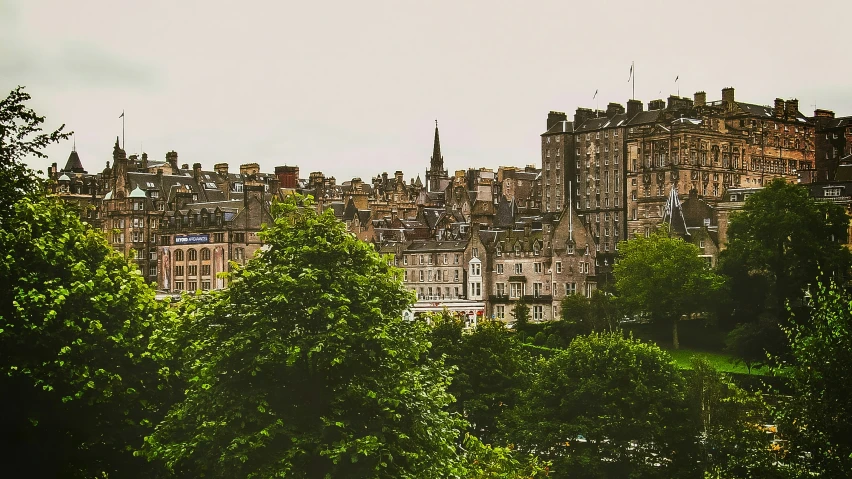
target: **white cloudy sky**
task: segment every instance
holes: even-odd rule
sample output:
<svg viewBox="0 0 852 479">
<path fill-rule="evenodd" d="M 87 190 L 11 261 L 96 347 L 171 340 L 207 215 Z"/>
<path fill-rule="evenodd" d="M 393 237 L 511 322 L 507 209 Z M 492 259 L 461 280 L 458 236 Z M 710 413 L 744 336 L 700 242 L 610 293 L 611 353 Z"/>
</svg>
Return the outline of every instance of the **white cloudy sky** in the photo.
<svg viewBox="0 0 852 479">
<path fill-rule="evenodd" d="M 299 166 L 303 176 L 319 170 L 341 181 L 403 169 L 406 179 L 424 173 L 431 155 L 434 121 L 438 118 L 446 169 L 451 171 L 471 167 L 540 164 L 539 139 L 549 110 L 572 112 L 579 106 L 604 108 L 608 101 L 625 103 L 631 93 L 627 79 L 631 60 L 637 63 L 636 97 L 645 102 L 679 92 L 685 96 L 704 89 L 709 100 L 720 99 L 722 87 L 735 86 L 738 100 L 770 105 L 776 97 L 800 99 L 800 109 L 810 116 L 814 105 L 852 116 L 852 65 L 847 31 L 852 5 L 849 0 L 801 2 L 784 0 L 690 1 L 404 1 L 310 1 L 40 0 L 0 0 L 0 95 L 22 84 L 33 97 L 31 105 L 53 127 L 63 123 L 76 132 L 77 149 L 88 171 L 100 171 L 111 158 L 112 145 L 121 131 L 120 112 L 126 111 L 127 153 L 147 152 L 151 158 L 163 158 L 168 150 L 177 150 L 180 163 L 201 163 L 208 170 L 216 162 L 240 163 L 259 162 L 266 172 L 285 164 Z M 71 148 L 70 142 L 50 149 L 51 160 L 32 163 L 43 170 L 53 161 L 63 165 Z"/>
</svg>

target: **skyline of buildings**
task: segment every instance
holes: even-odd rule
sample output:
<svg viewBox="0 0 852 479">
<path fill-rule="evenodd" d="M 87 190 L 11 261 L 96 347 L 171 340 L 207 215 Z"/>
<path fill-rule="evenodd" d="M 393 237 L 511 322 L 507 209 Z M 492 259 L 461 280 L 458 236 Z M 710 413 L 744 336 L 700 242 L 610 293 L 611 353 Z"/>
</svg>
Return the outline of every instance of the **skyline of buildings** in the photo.
<svg viewBox="0 0 852 479">
<path fill-rule="evenodd" d="M 724 245 L 727 217 L 751 191 L 773 178 L 817 184 L 831 178 L 852 180 L 852 124 L 849 117 L 837 118 L 828 110 L 817 110 L 812 118 L 800 113 L 796 99 L 776 99 L 772 108 L 737 100 L 733 88 L 724 88 L 720 100 L 707 101 L 706 93 L 647 102 L 609 103 L 605 111 L 578 107 L 571 121 L 565 113 L 551 110 L 541 137 L 541 165 L 470 168 L 450 175 L 446 169 L 436 120 L 431 156 L 423 174 L 406 179 L 403 171 L 374 175 L 368 183 L 357 177 L 338 183 L 336 178 L 314 170 L 304 179 L 298 166 L 276 166 L 274 173 L 262 173 L 257 163 L 241 164 L 237 174 L 224 162 L 204 171 L 200 163 L 179 164 L 177 152 L 168 152 L 163 160 L 150 160 L 147 154 L 127 156 L 116 138 L 112 160 L 100 173 L 88 174 L 74 148 L 63 168 L 52 166 L 48 172 L 60 197 L 90 207 L 83 213 L 94 226 L 102 229 L 113 246 L 132 259 L 162 293 L 217 289 L 228 286 L 217 274 L 226 270 L 230 261 L 244 262 L 262 246 L 257 234 L 269 216 L 269 202 L 295 192 L 313 195 L 319 210 L 329 209 L 359 238 L 373 243 L 380 252 L 393 254 L 407 287 L 418 295 L 415 313 L 448 307 L 473 319 L 484 316 L 508 320 L 515 303 L 522 299 L 530 304 L 533 320 L 556 319 L 560 300 L 570 293 L 590 295 L 599 285 L 609 283 L 619 241 L 635 234 L 648 234 L 662 222 L 670 223 L 674 232 L 695 244 L 711 265 Z M 811 195 L 847 199 L 845 185 L 836 196 L 836 188 L 811 189 Z"/>
</svg>

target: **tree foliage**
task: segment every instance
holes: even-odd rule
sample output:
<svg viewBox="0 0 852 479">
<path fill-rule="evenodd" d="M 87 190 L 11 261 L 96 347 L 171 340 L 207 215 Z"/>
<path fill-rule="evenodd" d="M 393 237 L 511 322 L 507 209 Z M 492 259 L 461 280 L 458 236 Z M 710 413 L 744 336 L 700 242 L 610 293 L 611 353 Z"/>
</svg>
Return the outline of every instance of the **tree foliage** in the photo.
<svg viewBox="0 0 852 479">
<path fill-rule="evenodd" d="M 780 432 L 789 439 L 790 451 L 788 460 L 803 470 L 822 477 L 849 477 L 852 472 L 852 437 L 849 433 L 852 428 L 852 322 L 852 301 L 834 283 L 827 287 L 819 284 L 814 287 L 813 308 L 808 315 L 798 314 L 793 316 L 791 325 L 786 331 L 790 346 L 790 359 L 783 364 L 792 392 L 790 397 L 780 405 Z"/>
<path fill-rule="evenodd" d="M 590 299 L 581 294 L 568 295 L 561 301 L 561 319 L 577 326 L 580 332 L 585 333 L 612 330 L 618 326 L 620 311 L 615 297 L 601 290 L 595 290 Z"/>
<path fill-rule="evenodd" d="M 768 434 L 764 426 L 771 414 L 760 393 L 749 393 L 732 382 L 730 378 L 719 372 L 706 359 L 694 358 L 687 374 L 688 396 L 699 444 L 699 453 L 696 457 L 696 463 L 704 473 L 706 479 L 748 478 L 755 477 L 767 479 L 784 477 L 784 471 L 777 465 L 781 455 L 772 449 L 772 434 Z"/>
<path fill-rule="evenodd" d="M 441 477 L 457 465 L 456 439 L 463 424 L 444 409 L 453 398 L 446 393 L 450 372 L 438 361 L 428 359 L 427 325 L 400 319 L 413 297 L 402 285 L 399 272 L 368 245 L 353 238 L 329 211 L 319 216 L 308 203 L 300 209 L 293 198 L 273 206 L 274 222 L 261 233 L 267 249 L 232 274 L 229 289 L 195 299 L 195 311 L 186 327 L 193 346 L 182 359 L 188 381 L 185 398 L 172 409 L 148 441 L 147 455 L 164 460 L 174 471 L 197 477 Z"/>
<path fill-rule="evenodd" d="M 470 432 L 483 442 L 490 443 L 496 438 L 498 417 L 506 410 L 516 404 L 521 390 L 526 387 L 533 363 L 531 356 L 517 340 L 517 334 L 507 329 L 502 322 L 486 320 L 479 322 L 475 330 L 463 335 L 463 322 L 452 318 L 446 317 L 436 321 L 431 335 L 433 347 L 430 354 L 436 359 L 445 358 L 446 364 L 455 368 L 449 391 L 457 401 L 450 406 L 450 411 L 463 415 L 470 425 Z"/>
<path fill-rule="evenodd" d="M 48 145 L 68 138 L 72 134 L 63 132 L 64 124 L 51 133 L 42 133 L 41 126 L 45 120 L 25 104 L 31 97 L 20 86 L 10 92 L 8 96 L 0 101 L 0 194 L 0 226 L 5 226 L 14 204 L 28 193 L 41 186 L 41 182 L 36 178 L 34 172 L 23 162 L 29 157 L 46 157 L 42 150 Z"/>
<path fill-rule="evenodd" d="M 664 228 L 647 237 L 636 237 L 620 244 L 620 257 L 614 268 L 617 289 L 620 300 L 628 312 L 649 312 L 653 321 L 671 324 L 673 345 L 676 350 L 679 346 L 677 326 L 681 316 L 708 311 L 723 283 L 723 278 L 714 273 L 700 256 L 697 247 L 678 238 L 669 236 L 668 231 Z"/>
<path fill-rule="evenodd" d="M 732 277 L 735 306 L 742 311 L 748 311 L 752 303 L 762 303 L 777 319 L 786 313 L 785 302 L 802 298 L 807 286 L 818 278 L 823 281 L 830 277 L 845 278 L 852 261 L 850 253 L 842 244 L 846 238 L 849 219 L 841 206 L 828 202 L 818 202 L 810 197 L 807 190 L 777 178 L 748 198 L 742 210 L 731 216 L 728 232 L 728 245 L 720 256 L 721 271 Z M 741 322 L 754 321 L 758 316 L 737 318 Z M 762 286 L 760 290 L 752 291 L 754 285 Z M 741 291 L 748 294 L 736 294 Z"/>
<path fill-rule="evenodd" d="M 688 449 L 693 440 L 689 432 L 686 396 L 683 377 L 668 355 L 655 346 L 623 337 L 618 333 L 603 333 L 577 337 L 567 349 L 538 364 L 537 374 L 504 424 L 508 439 L 524 451 L 535 452 L 542 458 L 552 461 L 554 477 L 683 477 L 681 471 L 691 468 Z"/>
<path fill-rule="evenodd" d="M 131 265 L 108 245 L 102 235 L 81 222 L 77 211 L 55 198 L 47 196 L 22 160 L 29 155 L 42 156 L 41 148 L 66 136 L 58 130 L 50 134 L 38 134 L 43 119 L 23 104 L 30 97 L 19 87 L 0 103 L 0 250 L 5 256 L 0 264 L 0 381 L 3 434 L 7 440 L 2 452 L 3 467 L 11 471 L 25 471 L 33 477 L 100 477 L 106 475 L 125 477 L 155 477 L 156 467 L 131 454 L 159 416 L 158 406 L 164 399 L 157 376 L 158 366 L 148 348 L 148 339 L 168 315 L 163 306 L 154 300 L 154 291 Z"/>
</svg>

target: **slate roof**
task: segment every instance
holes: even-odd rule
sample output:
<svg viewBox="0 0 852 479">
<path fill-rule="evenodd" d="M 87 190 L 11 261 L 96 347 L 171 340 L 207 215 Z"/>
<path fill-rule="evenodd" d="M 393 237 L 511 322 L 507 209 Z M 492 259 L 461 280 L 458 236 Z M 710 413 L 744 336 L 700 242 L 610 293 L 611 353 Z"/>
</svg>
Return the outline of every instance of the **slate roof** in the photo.
<svg viewBox="0 0 852 479">
<path fill-rule="evenodd" d="M 63 172 L 86 173 L 85 169 L 83 167 L 80 159 L 78 154 L 76 150 L 72 150 L 66 163 L 62 170 Z"/>
</svg>

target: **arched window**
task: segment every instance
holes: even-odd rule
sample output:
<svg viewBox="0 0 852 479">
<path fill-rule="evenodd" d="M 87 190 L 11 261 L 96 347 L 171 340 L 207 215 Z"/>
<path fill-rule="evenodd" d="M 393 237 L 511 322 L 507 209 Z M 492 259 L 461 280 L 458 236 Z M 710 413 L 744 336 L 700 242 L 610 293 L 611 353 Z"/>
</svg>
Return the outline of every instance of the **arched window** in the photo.
<svg viewBox="0 0 852 479">
<path fill-rule="evenodd" d="M 184 261 L 184 254 L 183 250 L 177 249 L 179 250 L 175 250 L 174 257 L 175 255 L 175 261 Z"/>
<path fill-rule="evenodd" d="M 188 261 L 196 261 L 197 259 L 197 251 L 193 249 L 190 249 L 187 251 Z"/>
<path fill-rule="evenodd" d="M 201 250 L 201 259 L 204 260 L 210 260 L 211 254 L 209 249 L 207 248 L 205 248 Z"/>
</svg>

